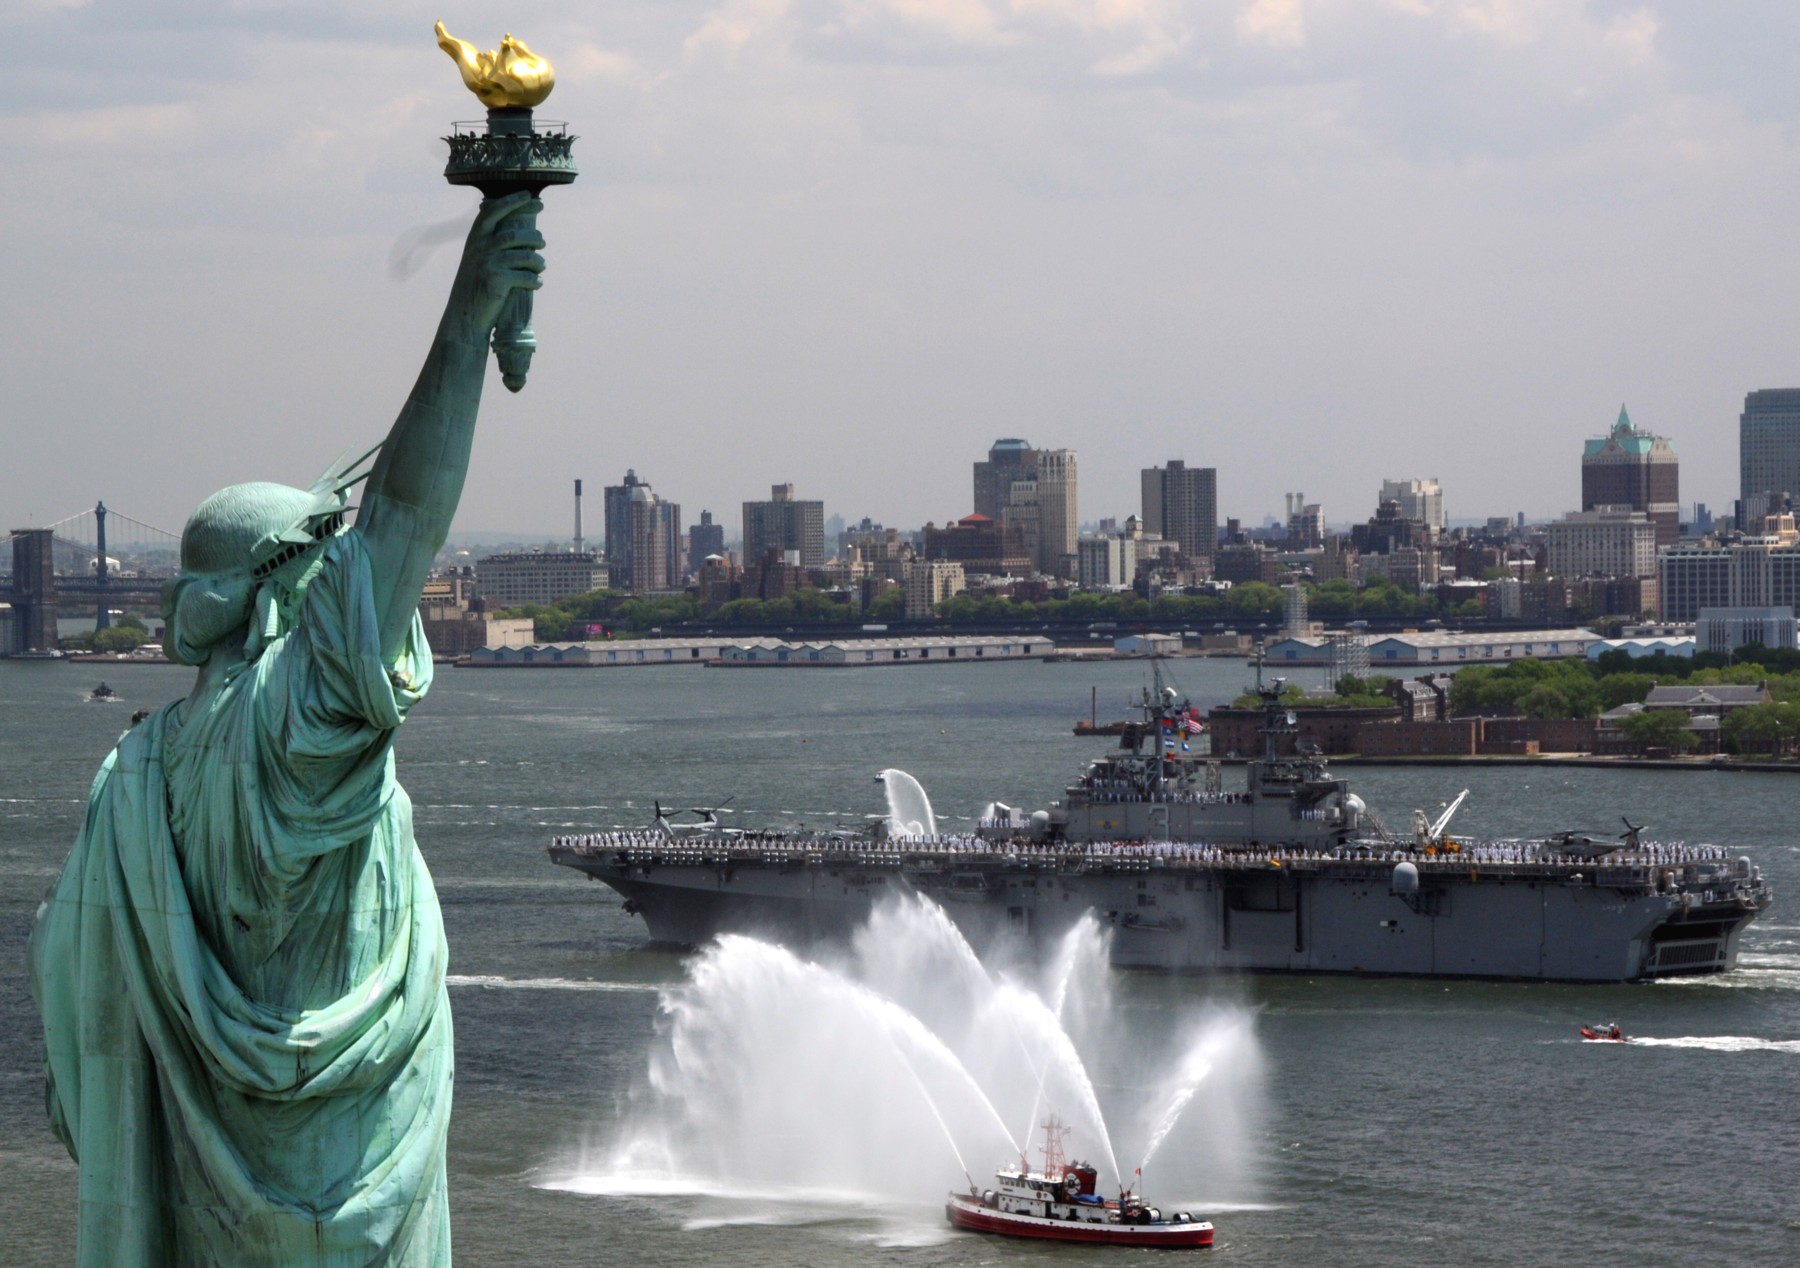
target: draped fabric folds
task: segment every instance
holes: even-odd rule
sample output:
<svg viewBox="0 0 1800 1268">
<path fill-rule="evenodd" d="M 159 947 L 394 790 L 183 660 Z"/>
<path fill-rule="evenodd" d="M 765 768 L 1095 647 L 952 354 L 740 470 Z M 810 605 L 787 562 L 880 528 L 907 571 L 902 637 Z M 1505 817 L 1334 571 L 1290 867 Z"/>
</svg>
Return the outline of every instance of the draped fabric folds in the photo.
<svg viewBox="0 0 1800 1268">
<path fill-rule="evenodd" d="M 99 770 L 75 849 L 39 914 L 28 951 L 34 989 L 44 1018 L 50 1120 L 80 1166 L 80 1262 L 85 1265 L 436 1265 L 450 1262 L 444 1163 L 453 1063 L 444 935 L 434 887 L 412 836 L 411 805 L 392 774 L 394 731 L 431 683 L 431 658 L 417 620 L 394 663 L 383 663 L 367 555 L 354 529 L 333 542 L 292 627 L 210 697 L 168 705 L 128 733 Z"/>
</svg>

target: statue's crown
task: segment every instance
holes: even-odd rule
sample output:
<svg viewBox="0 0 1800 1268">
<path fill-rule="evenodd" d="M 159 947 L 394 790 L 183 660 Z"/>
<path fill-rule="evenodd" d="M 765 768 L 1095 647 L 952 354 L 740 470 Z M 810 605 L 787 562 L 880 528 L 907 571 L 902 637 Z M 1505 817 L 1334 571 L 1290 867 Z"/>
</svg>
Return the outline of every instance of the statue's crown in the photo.
<svg viewBox="0 0 1800 1268">
<path fill-rule="evenodd" d="M 368 476 L 370 469 L 363 466 L 381 449 L 379 444 L 354 459 L 345 463 L 341 454 L 305 492 L 310 501 L 280 529 L 266 533 L 250 549 L 251 578 L 261 580 L 297 559 L 307 555 L 344 529 L 346 512 L 353 508 L 348 499 L 349 490 Z"/>
<path fill-rule="evenodd" d="M 195 575 L 223 576 L 247 569 L 252 579 L 260 581 L 313 551 L 344 528 L 345 513 L 351 508 L 347 493 L 368 474 L 363 465 L 376 451 L 372 450 L 351 462 L 336 461 L 307 489 L 265 482 L 234 485 L 210 495 L 191 515 L 181 537 L 182 571 Z"/>
</svg>

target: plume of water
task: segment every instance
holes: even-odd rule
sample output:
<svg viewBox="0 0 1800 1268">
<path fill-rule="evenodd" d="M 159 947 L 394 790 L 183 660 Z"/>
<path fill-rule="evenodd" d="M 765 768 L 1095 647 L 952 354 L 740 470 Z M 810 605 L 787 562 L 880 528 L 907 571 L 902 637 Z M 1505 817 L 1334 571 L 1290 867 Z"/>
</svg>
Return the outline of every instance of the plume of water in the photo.
<svg viewBox="0 0 1800 1268">
<path fill-rule="evenodd" d="M 1077 968 L 1081 962 L 1093 963 L 1107 954 L 1107 948 L 1097 922 L 1090 913 L 1086 913 L 1060 941 L 1049 965 L 1045 985 L 1046 1002 L 1059 1027 L 1067 1034 L 1068 1028 L 1063 1016 Z M 1044 1107 L 1045 1079 L 1040 1076 L 1028 1121 L 1035 1123 L 1040 1112 Z M 1115 1157 L 1114 1162 L 1115 1181 L 1120 1178 Z"/>
<path fill-rule="evenodd" d="M 991 973 L 941 908 L 918 897 L 880 907 L 854 941 L 855 973 L 881 993 L 922 1018 L 952 1049 L 985 1087 L 1015 1084 L 1022 1068 L 1034 1093 L 1021 1119 L 1026 1139 L 1034 1133 L 1041 1106 L 1054 1106 L 1103 1151 L 1117 1181 L 1119 1169 L 1102 1109 L 1085 1063 L 1053 1008 L 1040 994 L 1008 973 Z M 1058 960 L 1069 974 L 1082 947 L 1099 955 L 1091 964 L 1105 966 L 1105 953 L 1092 918 L 1087 916 L 1064 938 Z"/>
<path fill-rule="evenodd" d="M 1120 1172 L 1107 1118 L 1122 1125 L 1139 1157 L 1163 1153 L 1167 1175 L 1195 1187 L 1179 1196 L 1213 1197 L 1193 1181 L 1195 1153 L 1225 1149 L 1220 1174 L 1242 1175 L 1248 1132 L 1215 1133 L 1209 1104 L 1206 1131 L 1181 1132 L 1209 1070 L 1242 1061 L 1252 1028 L 1240 1015 L 1231 1028 L 1243 1041 L 1214 1041 L 1222 1027 L 1166 1000 L 1140 1023 L 1114 1008 L 1104 938 L 1091 918 L 1067 934 L 1043 976 L 985 966 L 940 908 L 914 897 L 882 905 L 836 964 L 814 961 L 754 939 L 727 936 L 694 959 L 686 982 L 665 991 L 649 1069 L 607 1140 L 552 1185 L 586 1191 L 704 1192 L 748 1196 L 934 1203 L 968 1163 L 983 1184 L 986 1166 L 1036 1152 L 1040 1115 L 1057 1112 L 1074 1130 L 1070 1148 Z"/>
<path fill-rule="evenodd" d="M 877 779 L 884 784 L 888 809 L 887 827 L 890 835 L 906 837 L 932 836 L 936 834 L 935 818 L 929 798 L 917 780 L 905 771 L 887 768 L 877 775 Z"/>
<path fill-rule="evenodd" d="M 1241 1026 L 1235 1025 L 1224 1029 L 1215 1029 L 1196 1038 L 1166 1083 L 1158 1100 L 1151 1102 L 1156 1107 L 1150 1119 L 1150 1130 L 1139 1167 L 1140 1171 L 1147 1168 L 1160 1147 L 1170 1134 L 1183 1113 L 1195 1098 L 1203 1082 L 1210 1076 L 1221 1053 L 1242 1039 Z"/>
</svg>

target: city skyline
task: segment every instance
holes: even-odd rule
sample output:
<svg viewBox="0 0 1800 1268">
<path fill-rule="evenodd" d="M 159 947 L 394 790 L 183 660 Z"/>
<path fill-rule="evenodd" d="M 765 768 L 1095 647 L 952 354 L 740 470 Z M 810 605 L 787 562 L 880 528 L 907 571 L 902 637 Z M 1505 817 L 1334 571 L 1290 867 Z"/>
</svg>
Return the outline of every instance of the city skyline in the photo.
<svg viewBox="0 0 1800 1268">
<path fill-rule="evenodd" d="M 1800 14 L 1780 5 L 1406 3 L 1246 0 L 1212 3 L 638 3 L 622 0 L 599 15 L 575 3 L 537 5 L 519 32 L 558 63 L 553 113 L 582 134 L 583 179 L 542 218 L 557 283 L 539 298 L 540 357 L 522 397 L 489 388 L 458 531 L 568 532 L 557 489 L 571 466 L 604 480 L 621 464 L 652 472 L 687 505 L 729 508 L 778 480 L 816 491 L 846 516 L 915 525 L 946 517 L 975 443 L 1019 435 L 1081 455 L 1081 520 L 1129 513 L 1142 465 L 1180 454 L 1220 471 L 1220 515 L 1259 521 L 1297 487 L 1344 523 L 1384 478 L 1436 475 L 1453 519 L 1522 512 L 1543 521 L 1579 504 L 1579 476 L 1561 459 L 1629 402 L 1634 421 L 1678 446 L 1686 497 L 1724 507 L 1739 482 L 1730 458 L 1745 393 L 1800 381 L 1788 300 L 1800 272 L 1785 243 L 1800 112 L 1779 53 L 1800 38 Z M 16 46 L 61 50 L 23 64 L 1 145 L 21 190 L 0 221 L 21 250 L 0 262 L 13 293 L 0 376 L 12 423 L 0 483 L 5 528 L 43 525 L 99 500 L 172 530 L 211 489 L 248 478 L 304 484 L 339 450 L 362 448 L 387 428 L 432 325 L 466 203 L 443 187 L 441 133 L 470 107 L 429 36 L 435 17 L 491 43 L 487 10 L 399 1 L 372 14 L 351 6 L 193 6 L 124 15 L 94 4 L 13 6 L 0 19 Z"/>
</svg>

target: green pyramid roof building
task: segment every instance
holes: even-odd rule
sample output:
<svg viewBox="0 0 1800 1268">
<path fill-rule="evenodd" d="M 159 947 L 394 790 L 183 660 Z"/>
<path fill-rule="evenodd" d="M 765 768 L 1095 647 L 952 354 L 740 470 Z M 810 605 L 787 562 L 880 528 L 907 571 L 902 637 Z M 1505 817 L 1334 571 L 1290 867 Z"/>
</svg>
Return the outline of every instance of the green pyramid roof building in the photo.
<svg viewBox="0 0 1800 1268">
<path fill-rule="evenodd" d="M 1630 419 L 1626 407 L 1622 402 L 1617 421 L 1609 434 L 1605 437 L 1589 439 L 1585 444 L 1583 456 L 1594 456 L 1613 448 L 1635 455 L 1650 455 L 1656 444 L 1656 437 L 1635 428 Z"/>
</svg>

